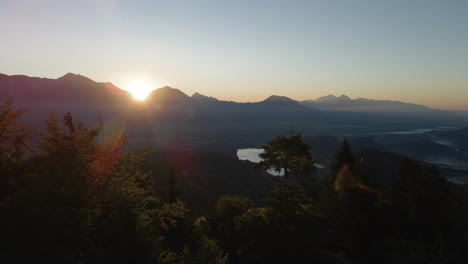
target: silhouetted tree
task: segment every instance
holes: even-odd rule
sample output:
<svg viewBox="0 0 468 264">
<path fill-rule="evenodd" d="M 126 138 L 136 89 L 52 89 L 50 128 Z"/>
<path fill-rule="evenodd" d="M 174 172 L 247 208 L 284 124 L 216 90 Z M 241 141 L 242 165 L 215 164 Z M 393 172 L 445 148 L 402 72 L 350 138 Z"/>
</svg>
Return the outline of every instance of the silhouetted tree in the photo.
<svg viewBox="0 0 468 264">
<path fill-rule="evenodd" d="M 394 225 L 393 232 L 398 242 L 395 246 L 398 250 L 392 254 L 396 257 L 406 256 L 409 261 L 416 263 L 459 263 L 450 259 L 457 254 L 450 256 L 449 252 L 453 252 L 459 246 L 454 242 L 462 230 L 453 230 L 452 226 L 458 222 L 455 211 L 451 208 L 450 199 L 450 184 L 443 178 L 439 174 L 438 169 L 434 166 L 427 168 L 412 158 L 405 158 L 402 161 L 396 180 L 392 186 L 393 206 L 393 214 L 392 225 Z"/>
<path fill-rule="evenodd" d="M 314 165 L 315 162 L 310 155 L 308 144 L 303 143 L 301 135 L 297 134 L 297 135 L 287 137 L 285 136 L 278 136 L 270 140 L 267 145 L 263 146 L 264 151 L 259 155 L 262 160 L 261 162 L 257 163 L 257 167 L 264 171 L 267 171 L 273 169 L 277 172 L 283 170 L 285 179 L 289 179 L 290 176 L 294 176 L 298 177 L 310 171 L 315 168 Z"/>
<path fill-rule="evenodd" d="M 15 178 L 14 187 L 15 192 L 11 198 L 13 202 L 1 210 L 2 224 L 10 228 L 2 231 L 2 239 L 9 242 L 1 246 L 2 254 L 8 262 L 87 263 L 134 263 L 154 263 L 157 258 L 154 253 L 159 246 L 157 223 L 158 202 L 153 193 L 150 175 L 142 170 L 144 154 L 122 153 L 125 142 L 124 137 L 120 135 L 113 139 L 105 139 L 99 144 L 96 139 L 98 130 L 88 128 L 68 114 L 61 118 L 52 113 L 46 121 L 46 130 L 41 133 L 41 145 L 37 152 L 18 167 L 13 169 L 23 172 Z"/>
<path fill-rule="evenodd" d="M 41 145 L 36 154 L 28 159 L 24 166 L 24 173 L 16 179 L 15 186 L 14 204 L 9 209 L 8 219 L 13 223 L 8 232 L 10 236 L 9 253 L 19 261 L 46 261 L 52 263 L 74 262 L 79 259 L 86 242 L 86 218 L 83 210 L 87 207 L 87 197 L 86 176 L 91 155 L 94 148 L 93 140 L 95 133 L 80 124 L 76 124 L 77 128 L 73 133 L 68 128 L 63 126 L 63 120 L 52 113 L 46 121 L 47 129 L 41 133 Z"/>
<path fill-rule="evenodd" d="M 350 169 L 354 174 L 355 170 L 355 158 L 352 152 L 352 150 L 351 146 L 346 138 L 345 137 L 341 143 L 339 148 L 335 155 L 330 167 L 332 175 L 336 176 L 338 172 L 342 169 L 344 165 L 348 165 Z"/>
<path fill-rule="evenodd" d="M 28 140 L 32 135 L 26 130 L 25 126 L 21 124 L 19 120 L 24 114 L 27 111 L 23 109 L 15 109 L 13 106 L 13 99 L 8 99 L 4 104 L 0 105 L 0 203 L 11 193 L 12 189 L 11 185 L 19 171 L 20 163 L 23 162 L 24 153 L 23 152 L 24 148 L 32 149 L 29 145 Z"/>
<path fill-rule="evenodd" d="M 155 223 L 154 236 L 158 244 L 155 254 L 157 254 L 159 262 L 164 263 L 185 263 L 184 260 L 186 256 L 190 255 L 190 247 L 193 243 L 191 240 L 193 239 L 192 234 L 192 219 L 189 214 L 189 210 L 182 201 L 178 200 L 177 202 L 163 204 L 162 207 L 157 210 L 155 217 L 151 220 Z"/>
<path fill-rule="evenodd" d="M 211 211 L 206 217 L 206 233 L 211 237 L 213 237 L 218 240 L 221 246 L 230 256 L 232 258 L 237 259 L 236 249 L 240 246 L 238 234 L 236 231 L 236 224 L 237 218 L 244 214 L 251 206 L 252 201 L 247 198 L 239 196 L 221 196 L 218 200 Z"/>
<path fill-rule="evenodd" d="M 76 120 L 69 112 L 61 118 L 52 113 L 46 121 L 46 129 L 40 133 L 40 146 L 29 155 L 22 154 L 30 134 L 18 121 L 24 111 L 14 109 L 10 100 L 0 107 L 0 259 L 6 263 L 161 263 L 165 264 L 290 263 L 312 262 L 323 263 L 465 263 L 468 255 L 464 241 L 468 241 L 468 188 L 466 184 L 454 184 L 443 178 L 437 168 L 410 158 L 403 159 L 398 173 L 386 191 L 386 199 L 381 198 L 384 189 L 366 184 L 358 176 L 352 149 L 347 140 L 343 141 L 331 164 L 329 181 L 325 182 L 319 199 L 311 195 L 302 177 L 313 168 L 313 161 L 300 135 L 273 138 L 265 148 L 259 168 L 264 169 L 286 170 L 288 177 L 294 176 L 295 181 L 274 177 L 275 186 L 267 195 L 264 203 L 255 203 L 248 198 L 236 195 L 222 196 L 208 213 L 197 212 L 198 218 L 178 197 L 177 180 L 172 170 L 168 178 L 168 203 L 161 203 L 154 193 L 151 175 L 143 166 L 148 154 L 148 149 L 125 151 L 126 141 L 123 131 L 108 129 L 103 133 L 103 123 L 95 130 Z"/>
<path fill-rule="evenodd" d="M 142 169 L 146 151 L 137 152 L 128 152 L 121 155 L 116 163 L 108 171 L 89 182 L 87 198 L 89 205 L 86 209 L 86 217 L 88 224 L 88 241 L 84 257 L 89 262 L 93 263 L 97 262 L 128 263 L 136 262 L 141 263 L 151 263 L 156 260 L 155 251 L 160 245 L 158 223 L 158 211 L 161 207 L 159 201 L 154 195 L 150 174 Z"/>
<path fill-rule="evenodd" d="M 23 151 L 24 147 L 29 147 L 27 140 L 30 138 L 30 134 L 21 123 L 19 120 L 26 111 L 22 109 L 19 110 L 14 108 L 12 99 L 8 99 L 4 104 L 0 105 L 0 233 L 2 238 L 0 240 L 0 259 L 4 262 L 14 262 L 16 257 L 20 252 L 14 245 L 19 246 L 22 237 L 17 237 L 16 228 L 17 220 L 22 221 L 17 212 L 14 213 L 16 206 L 18 193 L 21 191 L 21 181 L 26 171 L 26 161 Z M 21 235 L 28 232 L 25 230 L 21 230 Z"/>
<path fill-rule="evenodd" d="M 353 175 L 353 177 L 356 177 L 354 168 L 355 158 L 352 152 L 351 146 L 345 138 L 341 143 L 339 148 L 335 154 L 334 158 L 330 164 L 330 175 L 325 179 L 324 184 L 320 196 L 320 205 L 324 213 L 333 218 L 337 213 L 342 211 L 342 205 L 341 198 L 335 190 L 335 181 L 339 172 L 346 165 L 348 165 L 349 170 Z"/>
<path fill-rule="evenodd" d="M 362 180 L 358 176 L 355 167 L 355 158 L 352 152 L 352 149 L 348 141 L 344 138 L 330 165 L 330 174 L 328 178 L 325 182 L 320 197 L 320 206 L 321 210 L 333 223 L 335 227 L 334 236 L 332 240 L 333 247 L 340 248 L 348 258 L 359 263 L 369 261 L 368 257 L 375 256 L 375 250 L 365 253 L 362 252 L 372 246 L 370 238 L 375 229 L 373 224 L 374 214 L 373 202 L 378 201 L 379 197 L 369 188 L 362 184 Z"/>
<path fill-rule="evenodd" d="M 437 236 L 449 223 L 444 224 L 447 220 L 449 205 L 449 185 L 444 177 L 442 178 L 437 168 L 433 166 L 429 168 L 424 168 L 413 159 L 407 158 L 402 161 L 398 177 L 392 187 L 393 201 L 393 205 L 401 214 L 401 219 L 406 219 L 407 223 L 411 225 L 411 230 L 407 230 L 407 234 L 417 234 L 418 230 L 425 233 L 428 238 L 433 238 L 430 234 Z"/>
<path fill-rule="evenodd" d="M 159 259 L 160 263 L 165 264 L 225 264 L 230 263 L 228 259 L 228 255 L 225 253 L 223 251 L 219 245 L 218 241 L 214 239 L 210 239 L 205 236 L 203 236 L 194 242 L 192 246 L 185 246 L 182 251 L 176 251 L 166 250 L 161 253 Z"/>
</svg>

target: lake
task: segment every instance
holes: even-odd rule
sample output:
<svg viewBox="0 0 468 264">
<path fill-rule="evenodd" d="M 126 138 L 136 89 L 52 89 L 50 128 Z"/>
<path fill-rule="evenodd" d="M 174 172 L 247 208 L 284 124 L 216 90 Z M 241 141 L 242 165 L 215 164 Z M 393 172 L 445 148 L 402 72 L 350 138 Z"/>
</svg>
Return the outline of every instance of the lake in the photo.
<svg viewBox="0 0 468 264">
<path fill-rule="evenodd" d="M 404 131 L 392 131 L 375 133 L 371 133 L 371 135 L 394 134 L 392 135 L 402 135 L 421 134 L 428 133 L 434 131 L 449 131 L 459 129 L 458 127 L 437 127 L 435 128 L 423 128 L 410 130 Z"/>
<path fill-rule="evenodd" d="M 244 149 L 238 149 L 237 154 L 239 160 L 247 160 L 256 163 L 257 163 L 263 160 L 258 156 L 264 151 L 263 149 L 253 148 L 248 148 Z M 285 173 L 282 169 L 279 173 L 272 169 L 267 172 L 271 174 L 272 175 L 277 176 L 281 176 Z M 320 169 L 322 169 L 325 167 L 321 164 L 315 162 L 315 166 Z"/>
</svg>

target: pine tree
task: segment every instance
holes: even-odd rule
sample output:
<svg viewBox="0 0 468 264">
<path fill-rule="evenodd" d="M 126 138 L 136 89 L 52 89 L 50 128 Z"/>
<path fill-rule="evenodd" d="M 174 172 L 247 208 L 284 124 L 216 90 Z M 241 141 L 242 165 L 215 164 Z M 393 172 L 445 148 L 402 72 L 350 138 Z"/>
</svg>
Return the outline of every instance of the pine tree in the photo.
<svg viewBox="0 0 468 264">
<path fill-rule="evenodd" d="M 334 215 L 341 210 L 342 203 L 340 202 L 341 198 L 337 194 L 334 187 L 337 176 L 341 169 L 347 165 L 348 165 L 350 171 L 355 178 L 355 168 L 354 170 L 355 159 L 352 153 L 351 147 L 346 138 L 341 143 L 339 148 L 335 155 L 333 160 L 330 165 L 330 173 L 329 177 L 325 180 L 323 189 L 320 195 L 321 205 L 323 211 L 330 215 Z"/>
<path fill-rule="evenodd" d="M 284 171 L 284 178 L 288 180 L 290 176 L 299 177 L 314 169 L 314 165 L 315 161 L 313 160 L 309 151 L 309 146 L 303 142 L 300 134 L 288 137 L 284 136 L 278 136 L 270 140 L 267 145 L 263 146 L 264 151 L 259 155 L 262 160 L 261 162 L 257 163 L 257 168 L 266 171 L 273 169 L 278 172 Z"/>
<path fill-rule="evenodd" d="M 346 138 L 341 142 L 339 149 L 336 154 L 335 153 L 334 159 L 330 165 L 330 167 L 332 174 L 336 176 L 338 172 L 342 169 L 344 165 L 348 165 L 352 173 L 356 172 L 355 171 L 355 158 L 352 152 L 352 150 L 351 146 Z"/>
</svg>

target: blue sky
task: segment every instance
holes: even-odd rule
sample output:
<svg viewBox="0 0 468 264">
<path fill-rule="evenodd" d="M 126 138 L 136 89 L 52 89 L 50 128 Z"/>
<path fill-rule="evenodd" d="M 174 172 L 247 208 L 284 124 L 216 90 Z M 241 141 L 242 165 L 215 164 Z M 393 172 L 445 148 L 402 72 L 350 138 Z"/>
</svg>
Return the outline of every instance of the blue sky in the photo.
<svg viewBox="0 0 468 264">
<path fill-rule="evenodd" d="M 446 0 L 381 1 L 377 0 L 275 1 L 135 1 L 99 0 L 66 1 L 52 0 L 31 1 L 19 0 L 1 0 L 0 5 L 1 52 L 0 72 L 8 74 L 22 74 L 34 76 L 56 78 L 68 72 L 78 73 L 99 81 L 112 81 L 121 87 L 130 78 L 143 78 L 151 80 L 155 86 L 166 84 L 179 88 L 190 95 L 196 91 L 222 99 L 238 101 L 259 101 L 272 94 L 286 95 L 296 99 L 310 99 L 329 94 L 346 94 L 353 98 L 361 97 L 407 101 L 447 109 L 468 109 L 468 1 Z"/>
</svg>

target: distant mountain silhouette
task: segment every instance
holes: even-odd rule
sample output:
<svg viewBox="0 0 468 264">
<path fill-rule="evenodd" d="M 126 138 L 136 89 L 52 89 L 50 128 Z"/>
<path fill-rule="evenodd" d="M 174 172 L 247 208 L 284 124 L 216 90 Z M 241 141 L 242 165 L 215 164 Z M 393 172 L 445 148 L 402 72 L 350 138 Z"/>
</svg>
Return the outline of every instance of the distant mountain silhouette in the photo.
<svg viewBox="0 0 468 264">
<path fill-rule="evenodd" d="M 333 95 L 329 95 L 313 100 L 307 100 L 300 102 L 304 105 L 316 109 L 329 111 L 362 112 L 375 112 L 390 113 L 413 112 L 429 112 L 434 110 L 426 106 L 396 101 L 382 100 L 375 100 L 363 98 L 354 99 L 354 100 L 345 95 L 337 97 Z"/>
<path fill-rule="evenodd" d="M 168 104 L 184 104 L 191 103 L 191 98 L 187 95 L 178 89 L 173 88 L 168 86 L 166 86 L 155 90 L 151 92 L 146 101 L 151 103 Z"/>
<path fill-rule="evenodd" d="M 141 124 L 146 126 L 168 124 L 188 126 L 186 131 L 195 131 L 201 127 L 206 131 L 222 134 L 237 128 L 247 127 L 251 130 L 262 131 L 265 135 L 283 133 L 277 130 L 294 127 L 306 132 L 344 133 L 343 128 L 350 132 L 367 129 L 372 126 L 377 130 L 382 130 L 382 126 L 387 126 L 396 122 L 407 129 L 430 125 L 435 121 L 441 123 L 454 117 L 442 111 L 438 112 L 427 107 L 399 102 L 358 99 L 353 100 L 344 95 L 337 97 L 331 95 L 314 100 L 299 102 L 285 96 L 273 95 L 259 102 L 244 103 L 224 101 L 197 93 L 190 97 L 178 89 L 166 86 L 153 91 L 144 102 L 135 101 L 130 93 L 117 87 L 111 83 L 96 82 L 78 74 L 69 73 L 57 79 L 40 78 L 21 75 L 0 75 L 0 102 L 4 101 L 9 97 L 13 98 L 16 106 L 26 108 L 30 111 L 26 117 L 32 125 L 42 124 L 50 109 L 60 114 L 71 112 L 86 122 L 97 122 L 96 112 L 100 112 L 104 118 L 110 120 L 118 118 L 126 120 L 131 127 Z M 138 138 L 152 138 L 151 131 L 140 127 Z M 394 116 L 387 115 L 384 119 L 377 113 L 398 113 Z"/>
<path fill-rule="evenodd" d="M 333 104 L 346 103 L 351 101 L 351 100 L 348 96 L 344 95 L 337 97 L 333 95 L 328 95 L 319 98 L 315 100 L 312 100 L 316 103 L 325 104 Z"/>
<path fill-rule="evenodd" d="M 286 97 L 272 96 L 263 101 L 254 103 L 241 103 L 222 101 L 197 93 L 190 97 L 178 89 L 166 86 L 152 91 L 144 103 L 135 101 L 130 93 L 115 86 L 111 83 L 99 83 L 78 74 L 69 73 L 57 79 L 40 78 L 21 75 L 0 75 L 0 101 L 4 101 L 11 96 L 14 100 L 16 105 L 31 110 L 30 118 L 43 120 L 50 109 L 60 113 L 67 111 L 78 113 L 85 120 L 94 120 L 98 111 L 109 117 L 125 115 L 127 119 L 137 118 L 147 123 L 163 119 L 176 121 L 180 118 L 185 119 L 191 119 L 195 117 L 197 122 L 209 121 L 210 126 L 216 122 L 244 122 L 253 122 L 267 119 L 272 121 L 282 119 L 290 120 L 296 113 L 302 118 L 305 114 L 316 111 L 303 106 L 291 99 Z"/>
<path fill-rule="evenodd" d="M 201 94 L 197 92 L 191 96 L 192 100 L 200 102 L 215 102 L 219 101 L 218 99 L 210 96 L 206 96 Z"/>
<path fill-rule="evenodd" d="M 337 97 L 333 95 L 326 95 L 328 96 L 324 96 L 319 98 L 315 100 L 311 100 L 309 101 L 313 101 L 317 103 L 328 103 L 333 101 L 337 99 Z"/>
<path fill-rule="evenodd" d="M 381 133 L 391 131 L 410 131 L 422 128 L 456 126 L 465 120 L 464 116 L 453 115 L 449 112 L 434 110 L 424 106 L 393 101 L 362 99 L 350 99 L 347 95 L 336 96 L 330 95 L 314 100 L 299 102 L 285 96 L 273 95 L 259 102 L 242 103 L 224 101 L 197 93 L 189 96 L 178 89 L 167 86 L 154 90 L 144 102 L 135 101 L 128 91 L 120 89 L 111 83 L 96 82 L 78 74 L 69 73 L 57 79 L 0 74 L 0 104 L 11 96 L 15 102 L 15 107 L 25 108 L 29 111 L 22 119 L 28 126 L 44 128 L 44 121 L 51 109 L 61 115 L 70 112 L 78 119 L 94 126 L 111 123 L 116 123 L 124 127 L 130 143 L 138 144 L 152 142 L 154 147 L 161 151 L 167 150 L 170 146 L 171 151 L 191 151 L 198 150 L 235 153 L 232 149 L 243 147 L 260 146 L 274 136 L 287 134 L 296 131 L 304 136 L 304 141 L 310 145 L 313 156 L 326 162 L 336 151 L 343 135 L 356 135 L 349 139 L 354 150 L 376 149 L 414 156 L 418 158 L 430 158 L 439 152 L 454 158 L 467 156 L 466 130 L 459 132 L 430 132 L 431 138 L 423 138 L 419 135 L 396 135 Z M 439 144 L 445 139 L 456 147 Z M 98 111 L 102 119 L 97 116 Z"/>
<path fill-rule="evenodd" d="M 93 103 L 102 104 L 113 103 L 117 101 L 128 100 L 130 97 L 129 93 L 115 86 L 111 83 L 99 83 L 83 76 L 71 73 L 67 74 L 57 79 L 40 78 L 36 77 L 30 77 L 22 75 L 11 75 L 13 76 L 3 75 L 0 76 L 0 100 L 4 101 L 7 98 L 11 97 L 19 104 L 23 103 L 42 104 L 40 103 L 67 104 L 86 104 Z"/>
<path fill-rule="evenodd" d="M 0 74 L 0 100 L 4 101 L 7 97 L 13 97 L 17 103 L 73 104 L 110 104 L 126 102 L 134 102 L 129 93 L 108 82 L 104 83 L 97 82 L 78 74 L 68 73 L 57 79 L 30 77 L 23 75 L 10 75 Z M 221 101 L 216 98 L 196 93 L 190 97 L 178 89 L 166 86 L 155 90 L 151 93 L 146 101 L 152 105 L 160 107 L 164 106 L 179 107 L 183 105 L 187 106 L 195 103 L 203 109 L 203 104 L 216 102 L 215 106 L 232 109 L 244 108 L 249 109 L 289 109 L 301 109 L 305 106 L 315 109 L 328 111 L 385 113 L 424 112 L 430 112 L 435 110 L 425 106 L 395 101 L 383 100 L 374 100 L 362 98 L 352 99 L 345 95 L 338 96 L 330 95 L 322 97 L 315 100 L 296 101 L 288 97 L 273 95 L 262 101 L 254 103 L 240 103 Z"/>
<path fill-rule="evenodd" d="M 306 107 L 302 105 L 297 101 L 285 96 L 272 95 L 262 101 L 253 103 L 248 103 L 246 104 L 256 109 L 260 109 L 268 111 L 272 111 L 272 113 L 277 112 L 283 112 L 298 113 L 298 114 L 306 112 L 309 113 L 315 112 L 316 110 Z"/>
<path fill-rule="evenodd" d="M 301 107 L 300 103 L 288 97 L 284 96 L 281 96 L 274 95 L 270 96 L 264 100 L 260 102 L 260 103 L 272 106 L 278 106 Z"/>
</svg>

